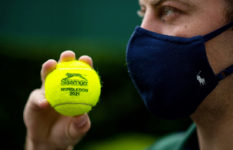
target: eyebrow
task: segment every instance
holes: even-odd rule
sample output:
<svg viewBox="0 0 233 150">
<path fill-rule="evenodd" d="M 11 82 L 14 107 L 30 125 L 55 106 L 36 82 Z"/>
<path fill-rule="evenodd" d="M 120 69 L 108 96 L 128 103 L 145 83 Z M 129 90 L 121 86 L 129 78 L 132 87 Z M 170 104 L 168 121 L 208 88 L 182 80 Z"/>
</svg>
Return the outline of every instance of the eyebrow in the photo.
<svg viewBox="0 0 233 150">
<path fill-rule="evenodd" d="M 185 5 L 190 7 L 195 5 L 189 0 L 140 0 L 139 4 L 140 2 L 140 5 L 146 4 L 144 3 L 149 3 L 155 5 L 153 6 L 157 6 L 167 1 L 174 1 L 179 2 Z"/>
</svg>

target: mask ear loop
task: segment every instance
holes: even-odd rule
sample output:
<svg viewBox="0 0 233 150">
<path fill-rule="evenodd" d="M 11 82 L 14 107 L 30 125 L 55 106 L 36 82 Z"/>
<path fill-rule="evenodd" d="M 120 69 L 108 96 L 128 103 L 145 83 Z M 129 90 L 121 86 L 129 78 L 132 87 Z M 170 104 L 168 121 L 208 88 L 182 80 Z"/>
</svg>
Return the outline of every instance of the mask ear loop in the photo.
<svg viewBox="0 0 233 150">
<path fill-rule="evenodd" d="M 233 21 L 231 21 L 231 22 L 222 27 L 221 27 L 218 29 L 214 31 L 203 36 L 205 42 L 208 41 L 213 38 L 219 35 L 228 29 L 233 26 Z"/>
<path fill-rule="evenodd" d="M 224 32 L 225 31 L 233 26 L 233 21 L 231 21 L 231 22 L 222 27 L 221 27 L 218 29 L 214 31 L 203 36 L 203 38 L 205 42 L 208 41 Z M 233 65 L 231 65 L 231 66 L 227 68 L 218 74 L 217 74 L 216 78 L 217 76 L 218 81 L 222 80 L 228 76 L 233 73 Z"/>
<path fill-rule="evenodd" d="M 229 67 L 224 70 L 218 74 L 217 74 L 216 78 L 217 76 L 218 81 L 222 80 L 228 76 L 233 73 L 233 65 Z"/>
</svg>

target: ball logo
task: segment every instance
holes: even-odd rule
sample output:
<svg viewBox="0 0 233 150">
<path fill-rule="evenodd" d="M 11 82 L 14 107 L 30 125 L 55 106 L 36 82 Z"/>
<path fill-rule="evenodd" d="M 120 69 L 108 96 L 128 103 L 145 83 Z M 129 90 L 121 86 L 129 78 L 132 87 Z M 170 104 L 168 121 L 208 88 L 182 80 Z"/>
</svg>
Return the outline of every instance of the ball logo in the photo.
<svg viewBox="0 0 233 150">
<path fill-rule="evenodd" d="M 61 80 L 61 91 L 64 92 L 68 91 L 70 96 L 78 96 L 83 92 L 87 93 L 88 91 L 88 80 L 83 76 L 86 76 L 78 73 L 66 73 L 66 77 L 62 79 Z M 77 88 L 74 88 L 75 87 Z"/>
</svg>

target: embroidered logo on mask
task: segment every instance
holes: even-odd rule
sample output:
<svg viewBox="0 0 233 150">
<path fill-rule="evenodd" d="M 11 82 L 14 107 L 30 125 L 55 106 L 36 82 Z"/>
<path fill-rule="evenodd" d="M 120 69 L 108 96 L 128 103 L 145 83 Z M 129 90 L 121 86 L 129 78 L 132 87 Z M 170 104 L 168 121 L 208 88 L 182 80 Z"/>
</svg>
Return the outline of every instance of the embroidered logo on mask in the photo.
<svg viewBox="0 0 233 150">
<path fill-rule="evenodd" d="M 199 73 L 197 75 L 197 77 L 196 77 L 200 84 L 202 86 L 206 85 L 206 83 L 205 78 L 203 78 L 200 76 L 201 72 L 200 70 Z"/>
</svg>

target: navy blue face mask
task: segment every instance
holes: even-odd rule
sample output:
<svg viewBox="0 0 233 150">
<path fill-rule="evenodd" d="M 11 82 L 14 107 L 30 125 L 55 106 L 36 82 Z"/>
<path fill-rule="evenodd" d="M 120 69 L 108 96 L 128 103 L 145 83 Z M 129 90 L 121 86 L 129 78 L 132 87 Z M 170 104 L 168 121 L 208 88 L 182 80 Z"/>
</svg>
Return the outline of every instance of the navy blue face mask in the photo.
<svg viewBox="0 0 233 150">
<path fill-rule="evenodd" d="M 226 25 L 215 31 L 203 36 L 197 36 L 190 38 L 186 38 L 164 35 L 149 31 L 139 27 L 136 28 L 129 41 L 127 49 L 127 63 L 129 74 L 136 88 L 144 101 L 145 105 L 152 113 L 161 118 L 171 119 L 186 117 L 191 115 L 210 92 L 217 86 L 218 82 L 233 72 L 233 65 L 229 67 L 217 75 L 213 71 L 209 63 L 206 55 L 205 42 L 215 37 L 231 27 L 232 27 L 233 23 L 232 21 L 231 23 Z"/>
</svg>

